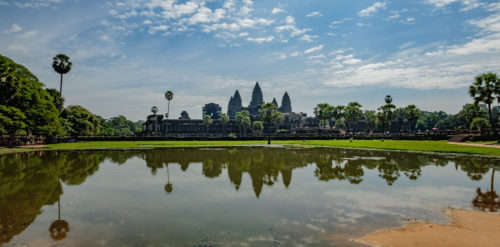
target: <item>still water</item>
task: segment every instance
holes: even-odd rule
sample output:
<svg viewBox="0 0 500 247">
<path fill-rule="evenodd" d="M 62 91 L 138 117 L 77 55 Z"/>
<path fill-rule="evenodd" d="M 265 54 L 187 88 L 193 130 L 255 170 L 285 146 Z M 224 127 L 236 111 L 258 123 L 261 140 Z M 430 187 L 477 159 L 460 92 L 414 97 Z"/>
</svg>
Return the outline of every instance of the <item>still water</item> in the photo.
<svg viewBox="0 0 500 247">
<path fill-rule="evenodd" d="M 329 148 L 299 149 L 249 147 L 245 148 L 160 149 L 121 151 L 55 151 L 0 155 L 0 246 L 362 246 L 349 240 L 382 228 L 400 226 L 406 221 L 415 219 L 443 223 L 447 222 L 441 211 L 447 207 L 494 211 L 500 206 L 494 189 L 498 182 L 494 180 L 495 170 L 500 170 L 500 160 L 488 158 L 395 152 L 349 150 Z"/>
</svg>

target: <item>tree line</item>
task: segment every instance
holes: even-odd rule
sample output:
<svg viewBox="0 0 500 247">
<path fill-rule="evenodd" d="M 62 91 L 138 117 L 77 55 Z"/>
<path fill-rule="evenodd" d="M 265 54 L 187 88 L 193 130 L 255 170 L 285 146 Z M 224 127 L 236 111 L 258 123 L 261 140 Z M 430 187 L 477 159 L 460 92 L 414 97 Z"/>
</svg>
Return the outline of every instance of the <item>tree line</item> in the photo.
<svg viewBox="0 0 500 247">
<path fill-rule="evenodd" d="M 133 122 L 122 116 L 105 119 L 92 113 L 82 106 L 76 105 L 64 106 L 65 99 L 61 95 L 63 83 L 63 75 L 69 72 L 72 67 L 69 57 L 63 54 L 59 54 L 54 57 L 52 66 L 56 72 L 61 74 L 60 89 L 44 88 L 44 84 L 24 66 L 16 63 L 7 57 L 0 55 L 0 135 L 18 136 L 27 135 L 50 137 L 99 135 L 104 136 L 131 136 L 142 129 L 142 121 Z"/>
</svg>

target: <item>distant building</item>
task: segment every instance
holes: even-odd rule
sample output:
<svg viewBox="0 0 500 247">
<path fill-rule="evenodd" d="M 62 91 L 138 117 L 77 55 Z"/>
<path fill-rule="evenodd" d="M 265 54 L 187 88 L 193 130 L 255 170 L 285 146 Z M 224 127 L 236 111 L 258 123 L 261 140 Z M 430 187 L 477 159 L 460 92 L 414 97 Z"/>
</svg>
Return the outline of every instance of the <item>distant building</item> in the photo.
<svg viewBox="0 0 500 247">
<path fill-rule="evenodd" d="M 222 111 L 222 109 L 218 104 L 212 103 L 208 103 L 210 104 L 206 104 L 202 109 L 202 119 L 203 117 L 203 116 L 208 115 L 213 119 L 219 119 L 221 115 Z"/>
</svg>

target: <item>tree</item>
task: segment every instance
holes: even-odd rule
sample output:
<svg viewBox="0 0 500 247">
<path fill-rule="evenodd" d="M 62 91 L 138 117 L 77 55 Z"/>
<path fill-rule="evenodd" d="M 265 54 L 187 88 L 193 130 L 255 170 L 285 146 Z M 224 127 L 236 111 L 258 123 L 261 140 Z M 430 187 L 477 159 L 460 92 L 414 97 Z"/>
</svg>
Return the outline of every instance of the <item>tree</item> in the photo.
<svg viewBox="0 0 500 247">
<path fill-rule="evenodd" d="M 259 113 L 261 118 L 264 122 L 264 123 L 271 125 L 279 121 L 278 110 L 278 108 L 272 103 L 266 103 L 264 104 L 263 104 L 261 109 L 259 109 Z M 268 131 L 268 144 L 271 144 L 270 135 L 270 130 L 271 128 L 269 126 Z"/>
<path fill-rule="evenodd" d="M 229 119 L 230 120 L 228 115 L 226 113 L 222 113 L 219 119 L 218 120 L 222 126 L 222 132 L 224 132 L 224 128 L 227 123 L 229 123 Z"/>
<path fill-rule="evenodd" d="M 469 129 L 473 119 L 478 118 L 487 118 L 487 111 L 481 108 L 485 108 L 484 105 L 469 104 L 465 104 L 467 105 L 464 105 L 461 111 L 457 114 L 458 120 L 463 128 L 468 129 Z"/>
<path fill-rule="evenodd" d="M 53 61 L 52 66 L 55 71 L 60 74 L 60 90 L 59 92 L 62 98 L 63 73 L 64 74 L 65 74 L 69 72 L 72 68 L 72 63 L 67 55 L 63 54 L 57 54 L 53 59 Z"/>
<path fill-rule="evenodd" d="M 240 111 L 236 113 L 235 118 L 236 125 L 239 127 L 240 131 L 241 134 L 241 130 L 242 126 L 241 123 L 243 118 L 245 117 L 249 117 L 250 115 L 248 111 L 246 110 L 242 110 L 244 111 Z"/>
<path fill-rule="evenodd" d="M 60 92 L 59 92 L 55 89 L 49 88 L 51 89 L 46 89 L 46 90 L 52 98 L 52 101 L 56 107 L 59 111 L 60 112 L 63 110 L 64 104 L 65 99 L 61 96 Z"/>
<path fill-rule="evenodd" d="M 494 135 L 498 137 L 498 134 L 495 127 L 492 115 L 491 104 L 495 102 L 495 98 L 499 103 L 500 95 L 500 81 L 495 73 L 485 73 L 475 77 L 475 82 L 470 86 L 469 90 L 469 94 L 474 100 L 474 104 L 483 103 L 487 105 L 488 109 L 488 113 L 491 126 L 494 132 Z"/>
<path fill-rule="evenodd" d="M 0 104 L 7 107 L 6 111 L 12 113 L 16 112 L 14 119 L 12 119 L 3 113 L 4 121 L 12 120 L 17 122 L 16 124 L 19 130 L 19 134 L 24 132 L 35 135 L 39 135 L 47 137 L 59 136 L 62 132 L 61 123 L 59 119 L 59 112 L 52 101 L 53 99 L 49 93 L 43 88 L 43 84 L 39 82 L 38 78 L 22 65 L 17 64 L 10 59 L 0 55 Z M 18 112 L 23 113 L 25 117 L 22 121 L 19 117 Z"/>
<path fill-rule="evenodd" d="M 61 117 L 63 120 L 63 125 L 65 132 L 73 137 L 82 136 L 89 136 L 96 135 L 98 132 L 100 124 L 99 118 L 83 107 L 78 105 L 73 105 L 65 108 L 61 113 Z"/>
<path fill-rule="evenodd" d="M 320 122 L 320 128 L 323 128 L 327 122 L 328 121 L 333 117 L 334 108 L 328 104 L 326 103 L 321 103 L 316 106 L 313 111 L 316 117 Z"/>
<path fill-rule="evenodd" d="M 241 119 L 241 125 L 243 129 L 244 134 L 246 134 L 246 130 L 252 126 L 251 124 L 251 120 L 249 116 L 246 116 Z"/>
<path fill-rule="evenodd" d="M 263 126 L 263 125 L 262 121 L 254 121 L 253 123 L 253 127 L 254 133 L 255 133 L 260 136 L 262 134 Z"/>
<path fill-rule="evenodd" d="M 155 106 L 154 105 L 151 109 L 151 113 L 152 111 L 153 115 L 156 115 L 157 111 L 158 113 L 158 108 Z"/>
<path fill-rule="evenodd" d="M 409 105 L 405 108 L 404 109 L 404 115 L 406 120 L 407 120 L 409 127 L 410 134 L 415 127 L 417 122 L 421 115 L 421 113 L 419 109 L 414 105 Z"/>
<path fill-rule="evenodd" d="M 168 103 L 168 108 L 166 116 L 167 120 L 169 117 L 170 101 L 172 100 L 174 95 L 172 91 L 166 91 L 165 94 L 165 98 L 167 99 Z"/>
<path fill-rule="evenodd" d="M 386 104 L 377 109 L 380 111 L 377 114 L 377 121 L 379 126 L 384 129 L 384 135 L 386 131 L 387 131 L 395 117 L 393 110 L 397 107 L 396 106 L 392 104 L 392 97 L 388 94 L 385 98 L 385 100 Z"/>
<path fill-rule="evenodd" d="M 363 113 L 361 109 L 359 109 L 363 106 L 357 102 L 351 102 L 345 107 L 344 112 L 344 117 L 347 123 L 347 124 L 349 131 L 353 131 L 354 132 L 356 131 L 355 126 L 361 117 L 362 117 Z"/>
<path fill-rule="evenodd" d="M 27 126 L 25 122 L 26 117 L 24 113 L 17 108 L 3 105 L 0 105 L 0 135 L 8 135 L 13 136 L 18 135 L 22 135 L 26 134 L 26 128 Z"/>
<path fill-rule="evenodd" d="M 206 127 L 206 131 L 208 134 L 208 128 L 213 122 L 213 121 L 210 115 L 204 115 L 203 118 L 203 123 L 204 123 Z"/>
<path fill-rule="evenodd" d="M 481 135 L 483 135 L 483 130 L 486 128 L 490 127 L 490 126 L 487 119 L 483 118 L 474 118 L 470 126 L 471 130 L 476 129 L 479 131 L 480 131 Z"/>
<path fill-rule="evenodd" d="M 377 117 L 375 113 L 375 111 L 365 111 L 364 114 L 364 118 L 366 125 L 370 132 L 372 132 L 375 130 L 376 126 L 376 121 Z"/>
</svg>

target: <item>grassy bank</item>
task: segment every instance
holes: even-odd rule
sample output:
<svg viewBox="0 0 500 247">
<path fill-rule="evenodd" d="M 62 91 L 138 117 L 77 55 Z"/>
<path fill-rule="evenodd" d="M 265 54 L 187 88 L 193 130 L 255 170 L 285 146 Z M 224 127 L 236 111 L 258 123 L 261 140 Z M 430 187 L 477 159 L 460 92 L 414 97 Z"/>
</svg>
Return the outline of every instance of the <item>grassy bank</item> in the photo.
<svg viewBox="0 0 500 247">
<path fill-rule="evenodd" d="M 360 148 L 390 150 L 425 151 L 426 152 L 442 152 L 455 153 L 500 156 L 500 149 L 491 147 L 481 147 L 453 145 L 449 144 L 445 141 L 417 141 L 395 140 L 356 140 L 352 141 L 346 140 L 310 140 L 308 141 L 272 141 L 273 144 L 307 147 L 314 147 L 318 146 L 335 147 Z M 127 149 L 146 148 L 169 147 L 218 147 L 237 146 L 260 145 L 265 145 L 267 141 L 103 141 L 101 142 L 98 141 L 94 142 L 63 143 L 49 145 L 43 150 L 68 150 L 91 149 Z M 1 148 L 0 153 L 26 151 L 26 149 L 9 149 Z"/>
</svg>

